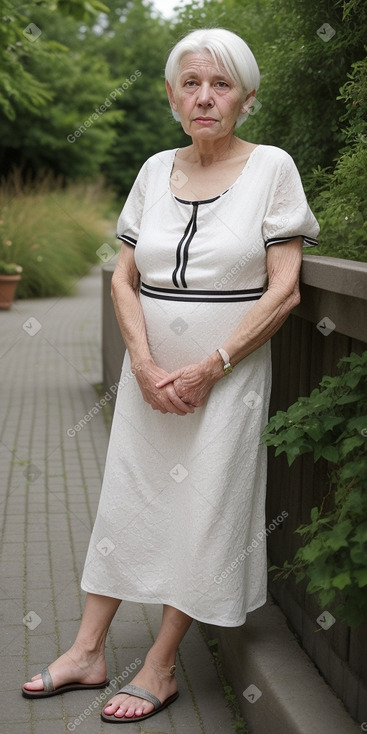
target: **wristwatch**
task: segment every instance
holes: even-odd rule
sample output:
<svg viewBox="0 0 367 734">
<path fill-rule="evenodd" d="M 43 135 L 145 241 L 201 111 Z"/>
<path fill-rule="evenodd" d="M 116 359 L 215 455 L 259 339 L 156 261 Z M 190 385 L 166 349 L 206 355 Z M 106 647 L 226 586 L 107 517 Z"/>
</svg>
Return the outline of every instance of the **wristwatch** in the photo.
<svg viewBox="0 0 367 734">
<path fill-rule="evenodd" d="M 217 350 L 219 353 L 222 359 L 224 364 L 223 366 L 223 370 L 226 375 L 231 373 L 233 371 L 233 367 L 230 362 L 230 358 L 227 352 L 222 348 L 218 348 Z"/>
</svg>

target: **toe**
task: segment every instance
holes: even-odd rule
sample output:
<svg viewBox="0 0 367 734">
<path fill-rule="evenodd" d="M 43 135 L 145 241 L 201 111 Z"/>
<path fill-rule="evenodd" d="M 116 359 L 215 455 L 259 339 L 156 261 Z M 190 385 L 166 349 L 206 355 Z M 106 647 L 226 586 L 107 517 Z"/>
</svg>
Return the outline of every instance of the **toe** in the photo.
<svg viewBox="0 0 367 734">
<path fill-rule="evenodd" d="M 143 702 L 139 699 L 134 699 L 132 702 L 128 702 L 130 706 L 126 707 L 125 716 L 128 718 L 134 717 L 139 717 L 146 714 L 150 713 L 154 708 L 150 702 Z"/>
<path fill-rule="evenodd" d="M 43 687 L 43 682 L 41 678 L 33 679 L 32 677 L 32 680 L 24 684 L 24 688 L 25 690 L 36 691 L 43 690 L 44 686 Z"/>
<path fill-rule="evenodd" d="M 120 706 L 116 703 L 111 702 L 106 705 L 103 710 L 107 715 L 111 715 L 115 713 L 118 709 L 119 707 Z"/>
<path fill-rule="evenodd" d="M 118 707 L 117 711 L 115 711 L 114 716 L 118 718 L 124 718 L 126 714 L 125 713 L 125 707 L 121 708 L 122 707 Z"/>
<path fill-rule="evenodd" d="M 122 702 L 112 700 L 109 704 L 107 704 L 103 710 L 106 715 L 113 716 L 117 718 L 128 718 L 139 717 L 152 711 L 154 707 L 148 702 L 144 703 L 138 699 L 129 699 Z"/>
<path fill-rule="evenodd" d="M 125 717 L 130 718 L 134 716 L 135 714 L 135 706 L 132 705 L 131 704 L 125 712 Z"/>
</svg>

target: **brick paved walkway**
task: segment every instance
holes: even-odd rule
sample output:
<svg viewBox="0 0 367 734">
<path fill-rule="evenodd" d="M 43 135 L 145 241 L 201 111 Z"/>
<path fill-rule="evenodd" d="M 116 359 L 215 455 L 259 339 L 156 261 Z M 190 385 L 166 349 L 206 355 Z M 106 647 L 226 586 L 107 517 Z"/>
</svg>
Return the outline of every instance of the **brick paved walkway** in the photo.
<svg viewBox="0 0 367 734">
<path fill-rule="evenodd" d="M 102 723 L 99 715 L 102 703 L 97 703 L 101 692 L 74 692 L 44 700 L 28 701 L 20 695 L 21 684 L 51 661 L 71 644 L 79 623 L 83 598 L 80 588 L 80 578 L 100 490 L 108 438 L 105 419 L 101 410 L 78 432 L 70 430 L 99 401 L 94 385 L 101 382 L 101 273 L 98 267 L 80 282 L 76 296 L 54 299 L 16 301 L 10 312 L 0 312 L 0 351 L 1 419 L 0 438 L 2 545 L 0 577 L 1 639 L 0 644 L 1 666 L 0 708 L 1 734 L 65 734 L 71 730 L 87 734 L 110 732 L 110 725 Z M 194 623 L 181 646 L 178 664 L 179 699 L 172 707 L 145 722 L 129 725 L 129 734 L 233 734 L 231 718 L 215 668 L 198 626 Z M 112 625 L 107 644 L 108 673 L 111 680 L 120 673 L 127 682 L 134 677 L 126 669 L 138 660 L 142 660 L 158 630 L 161 610 L 158 606 L 123 602 Z"/>
</svg>

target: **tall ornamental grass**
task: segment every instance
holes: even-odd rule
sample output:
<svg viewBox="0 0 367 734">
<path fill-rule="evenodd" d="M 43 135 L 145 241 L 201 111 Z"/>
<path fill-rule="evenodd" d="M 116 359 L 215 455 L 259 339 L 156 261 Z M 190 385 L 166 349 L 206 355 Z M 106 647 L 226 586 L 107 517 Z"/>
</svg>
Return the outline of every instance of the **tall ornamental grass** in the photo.
<svg viewBox="0 0 367 734">
<path fill-rule="evenodd" d="M 24 183 L 19 171 L 0 184 L 0 205 L 2 228 L 6 237 L 6 245 L 0 245 L 0 249 L 6 247 L 6 253 L 0 252 L 0 261 L 5 254 L 7 261 L 16 263 L 24 269 L 17 293 L 18 298 L 57 296 L 73 293 L 74 287 L 80 277 L 87 273 L 93 264 L 102 261 L 95 252 L 106 242 L 114 248 L 115 237 L 114 232 L 117 207 L 111 194 L 103 189 L 102 181 L 92 184 L 75 183 L 65 186 L 51 175 L 40 176 L 34 181 Z"/>
</svg>

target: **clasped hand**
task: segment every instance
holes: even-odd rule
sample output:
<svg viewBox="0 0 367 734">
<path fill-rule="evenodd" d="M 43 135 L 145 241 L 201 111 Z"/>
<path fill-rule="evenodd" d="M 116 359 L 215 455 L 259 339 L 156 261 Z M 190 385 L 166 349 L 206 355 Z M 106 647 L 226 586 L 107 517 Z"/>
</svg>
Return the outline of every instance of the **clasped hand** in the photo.
<svg viewBox="0 0 367 734">
<path fill-rule="evenodd" d="M 136 378 L 145 401 L 149 403 L 154 410 L 158 410 L 163 413 L 173 413 L 182 416 L 193 412 L 204 403 L 209 392 L 216 380 L 209 370 L 200 363 L 188 365 L 169 373 L 157 366 L 152 359 L 142 364 L 136 374 Z"/>
</svg>

